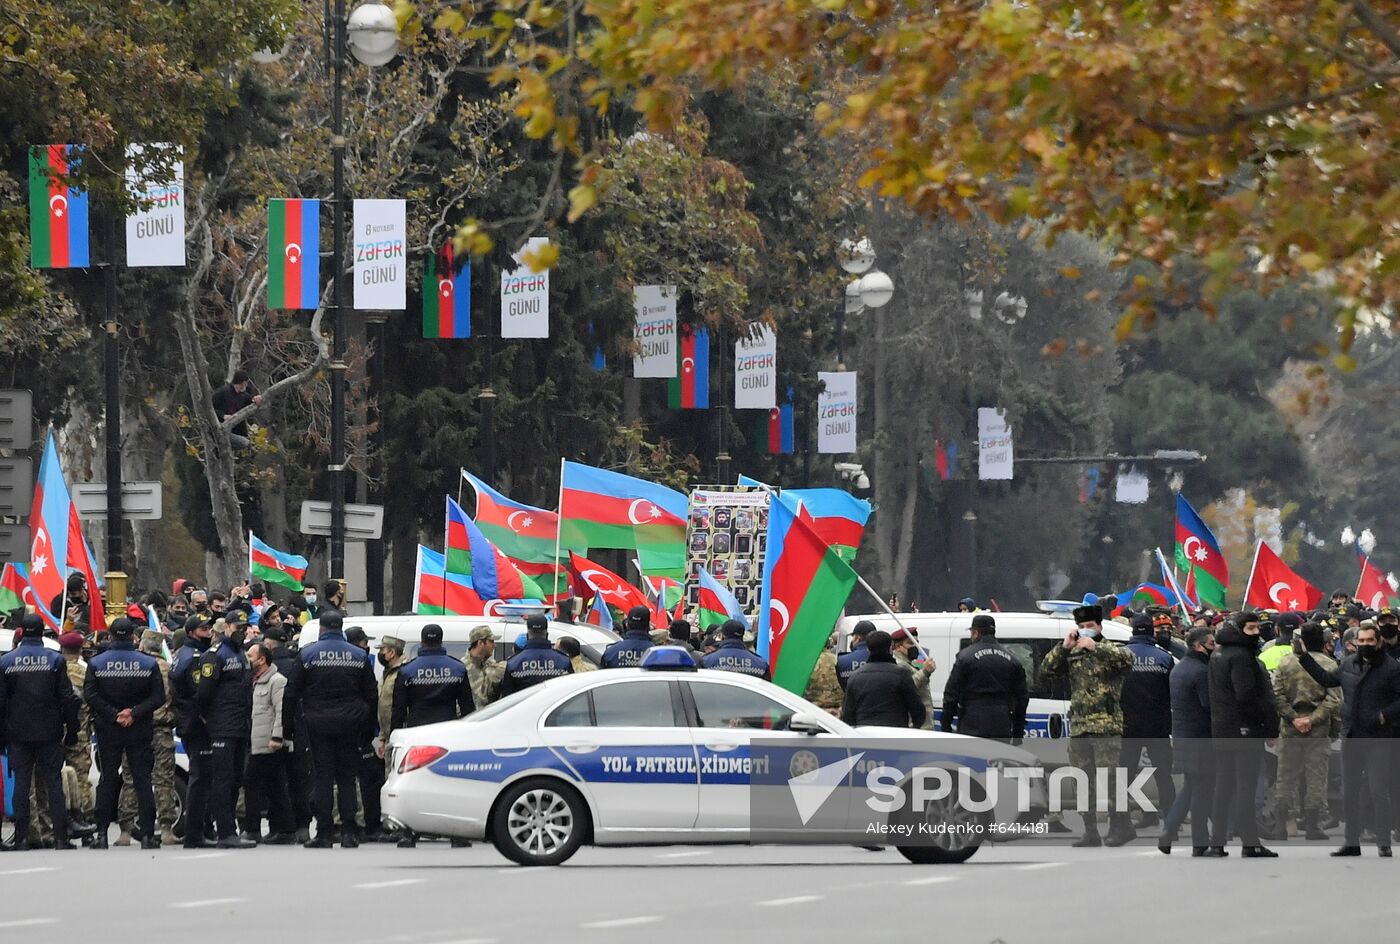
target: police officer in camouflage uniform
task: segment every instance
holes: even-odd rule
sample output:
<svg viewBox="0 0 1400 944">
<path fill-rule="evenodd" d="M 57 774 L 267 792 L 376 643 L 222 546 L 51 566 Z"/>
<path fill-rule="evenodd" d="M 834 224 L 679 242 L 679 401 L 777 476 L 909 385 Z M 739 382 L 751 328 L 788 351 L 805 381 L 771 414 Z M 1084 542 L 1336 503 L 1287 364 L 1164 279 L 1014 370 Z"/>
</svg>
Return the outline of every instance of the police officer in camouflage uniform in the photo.
<svg viewBox="0 0 1400 944">
<path fill-rule="evenodd" d="M 469 636 L 468 657 L 465 662 L 475 708 L 480 709 L 497 699 L 506 666 L 494 659 L 495 647 L 495 635 L 489 626 L 481 625 L 473 628 Z"/>
<path fill-rule="evenodd" d="M 1281 721 L 1280 753 L 1275 795 L 1279 819 L 1289 827 L 1280 839 L 1296 833 L 1294 815 L 1297 811 L 1299 783 L 1304 784 L 1303 825 L 1308 840 L 1324 840 L 1329 838 L 1322 828 L 1321 818 L 1326 808 L 1331 725 L 1341 712 L 1341 690 L 1337 688 L 1324 689 L 1304 670 L 1296 655 L 1291 653 L 1281 661 L 1273 677 L 1273 696 Z M 1323 626 L 1310 621 L 1299 632 L 1302 644 L 1324 671 L 1336 673 L 1338 665 L 1324 653 Z"/>
<path fill-rule="evenodd" d="M 843 695 L 843 690 L 837 679 L 837 659 L 834 650 L 836 636 L 833 634 L 828 641 L 828 647 L 820 654 L 803 696 L 806 700 L 831 713 L 839 716 Z"/>
<path fill-rule="evenodd" d="M 154 762 L 151 778 L 162 842 L 173 845 L 176 841 L 173 830 L 178 814 L 178 797 L 175 787 L 176 760 L 173 730 L 175 719 L 171 702 L 170 667 L 162 657 L 163 634 L 148 629 L 141 634 L 140 651 L 158 658 L 157 662 L 167 696 L 165 704 L 153 714 L 154 727 L 152 743 Z M 122 774 L 123 782 L 119 813 L 119 819 L 122 837 L 129 839 L 137 811 L 134 785 L 129 768 L 124 766 Z M 121 838 L 114 844 L 123 845 Z"/>
<path fill-rule="evenodd" d="M 79 727 L 77 743 L 65 749 L 65 764 L 75 771 L 78 789 L 75 797 L 70 798 L 69 834 L 86 834 L 88 825 L 95 822 L 95 798 L 90 783 L 92 755 L 91 718 L 85 703 L 79 710 Z M 80 658 L 83 641 L 81 634 L 73 632 L 61 635 L 58 640 L 70 680 L 75 692 L 82 692 L 86 669 Z M 72 813 L 81 814 L 77 818 Z"/>
<path fill-rule="evenodd" d="M 1070 728 L 1069 757 L 1071 764 L 1086 771 L 1088 787 L 1084 814 L 1084 836 L 1074 844 L 1077 848 L 1102 846 L 1097 825 L 1097 769 L 1103 766 L 1110 771 L 1108 804 L 1111 809 L 1119 760 L 1123 722 L 1120 700 L 1123 681 L 1134 665 L 1134 658 L 1125 648 L 1102 637 L 1102 608 L 1096 604 L 1074 608 L 1073 615 L 1077 628 L 1068 633 L 1062 645 L 1051 650 L 1042 661 L 1041 672 L 1045 678 L 1067 677 L 1070 687 Z"/>
</svg>

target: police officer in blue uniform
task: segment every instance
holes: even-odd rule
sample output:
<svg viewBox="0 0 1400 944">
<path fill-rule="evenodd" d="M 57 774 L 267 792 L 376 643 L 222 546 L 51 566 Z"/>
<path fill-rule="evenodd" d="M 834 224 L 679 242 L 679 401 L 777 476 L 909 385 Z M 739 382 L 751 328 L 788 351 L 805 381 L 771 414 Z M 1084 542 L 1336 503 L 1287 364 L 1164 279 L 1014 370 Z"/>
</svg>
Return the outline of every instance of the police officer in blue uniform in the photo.
<svg viewBox="0 0 1400 944">
<path fill-rule="evenodd" d="M 742 641 L 747 628 L 741 620 L 729 619 L 720 627 L 721 642 L 717 649 L 702 658 L 701 668 L 733 672 L 771 680 L 770 668 L 766 660 L 748 649 Z"/>
<path fill-rule="evenodd" d="M 640 663 L 644 653 L 654 645 L 650 637 L 651 610 L 644 606 L 638 605 L 631 608 L 626 619 L 624 637 L 606 648 L 601 660 L 601 669 L 637 667 Z"/>
<path fill-rule="evenodd" d="M 347 641 L 343 632 L 343 615 L 337 610 L 321 611 L 319 640 L 301 650 L 284 697 L 284 714 L 302 708 L 311 742 L 314 771 L 313 807 L 317 824 L 316 837 L 303 844 L 308 848 L 331 848 L 334 832 L 334 807 L 338 804 L 341 822 L 340 843 L 343 849 L 359 846 L 353 830 L 357 803 L 357 775 L 361 745 L 372 739 L 377 718 L 377 687 L 369 653 Z"/>
<path fill-rule="evenodd" d="M 180 737 L 188 759 L 184 848 L 195 849 L 211 847 L 204 837 L 208 818 L 211 784 L 211 749 L 209 736 L 195 702 L 195 688 L 200 660 L 210 648 L 212 623 L 205 615 L 191 615 L 185 622 L 186 643 L 176 653 L 170 671 L 172 706 L 176 719 L 176 732 Z"/>
<path fill-rule="evenodd" d="M 553 648 L 548 638 L 548 622 L 545 616 L 538 614 L 529 616 L 526 622 L 526 640 L 523 649 L 508 661 L 501 684 L 499 697 L 503 698 L 515 692 L 535 686 L 551 678 L 572 674 L 573 668 L 569 657 Z"/>
<path fill-rule="evenodd" d="M 1172 717 L 1170 675 L 1175 662 L 1172 655 L 1157 644 L 1152 616 L 1144 612 L 1132 617 L 1132 635 L 1126 647 L 1134 658 L 1134 667 L 1123 680 L 1120 697 L 1123 719 L 1120 764 L 1134 778 L 1141 767 L 1140 758 L 1144 749 L 1155 768 L 1154 779 L 1158 793 L 1157 806 L 1164 811 L 1170 809 L 1177 796 L 1172 776 L 1173 756 L 1171 743 Z M 1128 812 L 1114 813 L 1105 846 L 1119 846 L 1136 838 L 1136 831 Z M 1144 825 L 1154 825 L 1159 818 L 1156 813 L 1144 813 Z"/>
<path fill-rule="evenodd" d="M 250 744 L 253 677 L 243 646 L 246 629 L 245 616 L 241 611 L 230 611 L 222 622 L 222 637 L 200 657 L 195 684 L 195 703 L 209 738 L 210 748 L 210 805 L 215 823 L 218 848 L 235 849 L 254 848 L 257 844 L 239 837 L 236 807 Z"/>
<path fill-rule="evenodd" d="M 427 624 L 420 632 L 421 645 L 416 657 L 399 670 L 394 686 L 391 728 L 396 729 L 453 720 L 471 713 L 475 708 L 464 662 L 447 654 L 442 644 L 443 630 L 439 624 Z"/>
<path fill-rule="evenodd" d="M 65 660 L 59 652 L 46 649 L 42 644 L 43 620 L 33 613 L 21 617 L 15 649 L 0 658 L 0 747 L 6 748 L 10 771 L 17 786 L 12 797 L 12 814 L 15 826 L 14 851 L 29 850 L 30 788 L 36 768 L 47 795 L 53 823 L 55 849 L 70 850 L 76 848 L 68 839 L 66 807 L 62 783 L 64 747 L 77 744 L 80 701 L 69 679 Z"/>
<path fill-rule="evenodd" d="M 97 793 L 97 831 L 92 841 L 93 849 L 108 849 L 108 827 L 117 816 L 123 764 L 129 769 L 135 790 L 142 849 L 153 850 L 162 845 L 155 827 L 155 803 L 152 785 L 154 713 L 165 704 L 166 692 L 156 657 L 139 651 L 134 640 L 135 624 L 124 616 L 114 621 L 110 627 L 111 643 L 107 650 L 97 655 L 88 663 L 82 693 L 94 719 L 100 777 Z"/>
<path fill-rule="evenodd" d="M 869 652 L 865 642 L 867 635 L 875 630 L 875 625 L 870 620 L 860 620 L 853 628 L 851 634 L 851 650 L 839 656 L 837 660 L 837 680 L 842 689 L 846 689 L 850 676 L 869 660 Z"/>
</svg>

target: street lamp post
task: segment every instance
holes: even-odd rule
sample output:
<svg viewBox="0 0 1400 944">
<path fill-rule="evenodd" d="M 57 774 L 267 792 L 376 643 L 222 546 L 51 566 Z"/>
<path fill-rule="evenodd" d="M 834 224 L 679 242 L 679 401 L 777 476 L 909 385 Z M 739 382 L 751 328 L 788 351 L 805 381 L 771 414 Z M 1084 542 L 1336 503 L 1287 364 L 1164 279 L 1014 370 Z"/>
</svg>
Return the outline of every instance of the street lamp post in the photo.
<svg viewBox="0 0 1400 944">
<path fill-rule="evenodd" d="M 970 508 L 963 514 L 962 519 L 966 526 L 967 538 L 965 545 L 967 549 L 967 571 L 969 584 L 967 590 L 967 595 L 977 600 L 978 569 L 976 524 L 977 525 L 978 518 L 974 510 Z"/>
</svg>

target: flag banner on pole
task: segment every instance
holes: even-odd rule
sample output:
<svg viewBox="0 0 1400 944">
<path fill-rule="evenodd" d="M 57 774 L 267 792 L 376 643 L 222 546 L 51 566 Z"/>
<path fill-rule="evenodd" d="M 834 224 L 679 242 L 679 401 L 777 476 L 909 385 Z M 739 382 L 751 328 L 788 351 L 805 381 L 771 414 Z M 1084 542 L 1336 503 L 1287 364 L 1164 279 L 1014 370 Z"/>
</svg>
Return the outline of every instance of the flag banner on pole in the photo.
<svg viewBox="0 0 1400 944">
<path fill-rule="evenodd" d="M 818 659 L 857 580 L 857 575 L 811 528 L 806 513 L 794 514 L 781 500 L 770 505 L 768 549 L 758 632 L 760 653 L 768 659 L 774 683 L 797 695 L 804 692 Z"/>
<path fill-rule="evenodd" d="M 545 237 L 532 237 L 515 257 L 518 268 L 501 274 L 501 338 L 547 338 L 549 334 L 549 297 L 550 273 L 548 269 L 536 273 L 521 261 L 524 253 L 539 253 L 550 241 Z"/>
<path fill-rule="evenodd" d="M 415 575 L 414 612 L 423 615 L 459 615 L 474 616 L 485 614 L 485 602 L 475 592 L 470 583 L 470 578 L 448 573 L 444 555 L 419 544 Z"/>
<path fill-rule="evenodd" d="M 1295 611 L 1315 609 L 1322 599 L 1322 591 L 1315 587 L 1295 572 L 1265 543 L 1260 542 L 1250 582 L 1246 590 L 1245 605 L 1256 608 Z M 1205 575 L 1197 573 L 1197 587 L 1201 585 Z"/>
<path fill-rule="evenodd" d="M 983 407 L 978 409 L 979 455 L 979 480 L 1012 480 L 1014 473 L 1014 461 L 1012 432 L 1005 418 L 1005 409 Z"/>
<path fill-rule="evenodd" d="M 596 333 L 594 324 L 591 320 L 588 324 L 587 334 L 592 350 L 591 369 L 595 372 L 603 372 L 606 368 L 606 358 L 602 343 Z"/>
<path fill-rule="evenodd" d="M 471 272 L 469 259 L 454 260 L 452 245 L 449 241 L 437 254 L 429 258 L 425 266 L 421 290 L 423 310 L 422 315 L 422 336 L 431 339 L 466 339 L 471 337 Z"/>
<path fill-rule="evenodd" d="M 742 607 L 728 587 L 716 580 L 705 567 L 701 566 L 697 571 L 699 588 L 696 613 L 698 628 L 703 631 L 731 619 L 739 620 L 748 627 L 749 623 Z"/>
<path fill-rule="evenodd" d="M 798 514 L 799 506 L 804 509 L 809 526 L 836 554 L 848 563 L 853 562 L 862 539 L 865 526 L 874 509 L 870 503 L 841 489 L 831 488 L 773 490 L 779 501 L 783 502 L 793 514 Z M 742 486 L 769 488 L 764 483 L 742 474 L 737 483 Z"/>
<path fill-rule="evenodd" d="M 1372 563 L 1370 557 L 1364 551 L 1357 549 L 1361 567 L 1361 575 L 1355 597 L 1364 605 L 1376 611 L 1388 606 L 1395 607 L 1400 605 L 1400 597 L 1383 572 Z"/>
<path fill-rule="evenodd" d="M 604 629 L 613 630 L 615 625 L 610 608 L 602 594 L 595 594 L 586 622 Z"/>
<path fill-rule="evenodd" d="M 738 339 L 735 344 L 734 359 L 734 408 L 739 409 L 756 409 L 771 410 L 777 406 L 777 372 L 776 368 L 777 338 L 772 328 L 765 325 L 759 327 L 751 337 Z"/>
<path fill-rule="evenodd" d="M 688 327 L 682 330 L 677 350 L 678 363 L 676 373 L 668 382 L 668 402 L 671 409 L 709 409 L 709 333 L 707 328 Z"/>
<path fill-rule="evenodd" d="M 627 475 L 570 461 L 565 461 L 561 493 L 560 532 L 562 545 L 573 548 L 635 549 L 646 573 L 681 579 L 685 564 L 685 537 L 688 497 L 670 488 Z"/>
<path fill-rule="evenodd" d="M 470 574 L 473 587 L 478 595 L 487 600 L 508 600 L 541 599 L 544 595 L 529 578 L 523 576 L 507 557 L 498 550 L 452 498 L 448 497 L 448 518 L 455 528 L 459 525 L 466 534 L 470 559 Z"/>
<path fill-rule="evenodd" d="M 934 447 L 934 456 L 935 470 L 941 481 L 947 481 L 950 477 L 947 452 L 944 445 L 941 440 L 935 440 Z"/>
<path fill-rule="evenodd" d="M 577 573 L 588 588 L 597 596 L 601 596 L 605 602 L 620 609 L 625 614 L 633 606 L 643 606 L 651 609 L 650 603 L 643 592 L 626 581 L 620 576 L 604 567 L 573 552 L 569 552 L 570 566 Z"/>
<path fill-rule="evenodd" d="M 766 452 L 771 455 L 780 455 L 792 454 L 795 450 L 795 420 L 793 400 L 793 390 L 789 385 L 784 402 L 770 410 L 759 418 L 756 441 L 763 444 Z"/>
<path fill-rule="evenodd" d="M 514 561 L 554 565 L 559 516 L 554 512 L 512 500 L 466 470 L 461 469 L 462 478 L 471 485 L 476 494 L 475 523 L 493 544 Z M 572 549 L 583 551 L 587 547 L 580 545 Z"/>
<path fill-rule="evenodd" d="M 126 183 L 128 192 L 137 205 L 126 218 L 127 267 L 185 266 L 186 262 L 185 213 L 183 151 L 179 144 L 128 144 L 127 149 Z M 157 160 L 164 153 L 172 159 L 169 176 L 158 178 L 154 168 L 141 166 Z"/>
<path fill-rule="evenodd" d="M 563 564 L 556 566 L 552 561 L 544 563 L 524 561 L 506 555 L 524 577 L 529 578 L 543 594 L 543 601 L 551 605 L 571 596 L 570 577 L 567 567 Z"/>
<path fill-rule="evenodd" d="M 303 587 L 308 562 L 305 557 L 278 550 L 267 544 L 249 532 L 249 573 L 253 579 L 276 584 L 298 591 Z"/>
<path fill-rule="evenodd" d="M 637 347 L 633 359 L 633 377 L 638 378 L 676 378 L 679 367 L 677 356 L 677 287 L 669 285 L 635 286 L 633 291 L 635 317 L 633 337 Z"/>
<path fill-rule="evenodd" d="M 1225 608 L 1229 576 L 1228 567 L 1217 539 L 1184 496 L 1178 493 L 1176 505 L 1175 546 L 1175 561 L 1178 569 L 1189 576 L 1194 572 L 1194 590 L 1198 601 L 1216 608 Z"/>
<path fill-rule="evenodd" d="M 642 569 L 640 562 L 634 558 L 633 564 L 638 569 L 644 594 L 649 599 L 652 609 L 652 625 L 657 628 L 668 628 L 671 621 L 670 612 L 680 604 L 684 595 L 684 585 L 678 580 L 667 577 L 649 576 Z"/>
<path fill-rule="evenodd" d="M 316 309 L 319 305 L 320 290 L 319 275 L 319 239 L 320 201 L 315 199 L 270 199 L 268 205 L 269 227 L 268 256 L 267 307 L 271 309 Z"/>
<path fill-rule="evenodd" d="M 25 564 L 16 562 L 7 562 L 0 577 L 0 613 L 7 614 L 18 607 L 33 607 L 50 629 L 58 630 L 59 623 L 45 603 L 40 600 L 34 589 L 30 579 L 28 568 Z"/>
<path fill-rule="evenodd" d="M 39 602 L 53 609 L 52 600 L 61 599 L 64 593 L 69 555 L 69 520 L 72 513 L 71 501 L 58 456 L 53 431 L 49 429 L 35 487 L 29 522 L 31 529 L 30 579 Z M 65 614 L 53 613 L 60 621 Z"/>
<path fill-rule="evenodd" d="M 1137 586 L 1130 594 L 1119 595 L 1118 599 L 1125 605 L 1137 603 L 1142 603 L 1146 605 L 1172 608 L 1180 605 L 1180 599 L 1174 590 L 1163 584 L 1144 583 Z M 1192 606 L 1191 601 L 1187 599 L 1186 606 Z"/>
<path fill-rule="evenodd" d="M 819 372 L 818 377 L 825 387 L 818 396 L 817 410 L 818 424 L 818 441 L 817 450 L 819 454 L 832 454 L 855 453 L 857 449 L 857 373 L 853 371 L 837 372 Z"/>
<path fill-rule="evenodd" d="M 67 555 L 67 565 L 81 573 L 85 578 L 88 596 L 89 626 L 95 631 L 107 628 L 105 609 L 102 599 L 101 588 L 97 574 L 101 572 L 95 558 L 82 533 L 77 506 L 70 504 L 69 509 Z"/>
<path fill-rule="evenodd" d="M 406 201 L 399 199 L 355 199 L 353 203 L 354 285 L 354 308 L 362 310 L 404 311 L 406 307 L 407 262 L 406 255 Z"/>
<path fill-rule="evenodd" d="M 31 265 L 36 268 L 83 268 L 89 266 L 89 206 L 87 193 L 70 187 L 63 179 L 77 166 L 80 149 L 77 145 L 56 144 L 29 148 L 29 185 Z"/>
</svg>

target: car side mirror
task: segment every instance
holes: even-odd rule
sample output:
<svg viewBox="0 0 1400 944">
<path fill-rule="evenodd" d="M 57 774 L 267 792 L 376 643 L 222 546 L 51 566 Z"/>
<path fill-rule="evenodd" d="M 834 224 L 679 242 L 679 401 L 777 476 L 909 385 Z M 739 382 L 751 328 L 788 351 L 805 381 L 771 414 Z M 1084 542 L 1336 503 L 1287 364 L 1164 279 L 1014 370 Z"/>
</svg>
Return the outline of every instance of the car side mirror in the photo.
<svg viewBox="0 0 1400 944">
<path fill-rule="evenodd" d="M 829 733 L 829 730 L 819 715 L 812 713 L 796 713 L 790 718 L 788 728 L 793 732 L 813 735 Z"/>
</svg>

